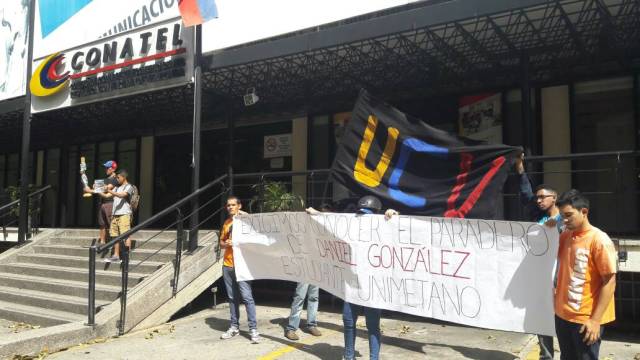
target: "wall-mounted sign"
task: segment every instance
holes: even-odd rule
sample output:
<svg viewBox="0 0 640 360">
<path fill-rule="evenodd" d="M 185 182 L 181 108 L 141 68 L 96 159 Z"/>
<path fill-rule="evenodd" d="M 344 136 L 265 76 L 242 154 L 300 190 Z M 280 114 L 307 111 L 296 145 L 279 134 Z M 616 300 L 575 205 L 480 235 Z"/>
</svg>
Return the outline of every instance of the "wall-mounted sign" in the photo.
<svg viewBox="0 0 640 360">
<path fill-rule="evenodd" d="M 292 156 L 292 134 L 270 135 L 264 137 L 264 158 L 271 158 L 288 156 Z"/>
<path fill-rule="evenodd" d="M 34 29 L 34 58 L 45 57 L 62 49 L 67 49 L 99 39 L 124 33 L 131 30 L 161 22 L 180 16 L 178 9 L 178 0 L 129 0 L 125 1 L 103 0 L 36 0 L 36 9 Z"/>
<path fill-rule="evenodd" d="M 191 53 L 192 33 L 181 25 L 181 19 L 175 19 L 167 22 L 141 28 L 76 48 L 55 53 L 43 59 L 35 61 L 30 87 L 33 96 L 32 103 L 32 112 L 39 112 L 132 94 L 140 92 L 181 85 L 190 81 L 192 70 Z"/>
</svg>

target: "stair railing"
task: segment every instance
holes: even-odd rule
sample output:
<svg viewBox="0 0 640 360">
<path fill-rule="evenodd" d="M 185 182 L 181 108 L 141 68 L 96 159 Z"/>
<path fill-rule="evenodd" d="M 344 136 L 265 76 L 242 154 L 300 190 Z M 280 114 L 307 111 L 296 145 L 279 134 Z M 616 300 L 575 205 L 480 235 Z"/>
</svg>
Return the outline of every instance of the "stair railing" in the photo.
<svg viewBox="0 0 640 360">
<path fill-rule="evenodd" d="M 178 281 L 180 273 L 182 252 L 186 249 L 197 249 L 197 243 L 185 246 L 185 238 L 186 232 L 198 231 L 208 222 L 216 219 L 223 209 L 222 204 L 228 191 L 225 182 L 227 175 L 223 175 L 185 197 L 158 213 L 140 223 L 121 235 L 102 245 L 96 245 L 95 241 L 89 249 L 89 272 L 87 326 L 95 326 L 95 316 L 96 312 L 95 299 L 96 277 L 96 264 L 97 254 L 110 251 L 115 245 L 119 243 L 121 260 L 121 269 L 120 318 L 118 322 L 118 335 L 123 335 L 125 331 L 129 273 L 161 251 L 165 249 L 175 241 L 174 272 L 172 283 L 172 292 L 174 297 L 178 290 Z M 138 262 L 134 266 L 130 266 L 130 252 L 133 250 L 126 247 L 126 240 L 140 231 L 148 229 L 161 221 L 167 221 L 171 223 L 140 243 L 136 242 L 135 249 L 139 249 L 161 234 L 172 229 L 176 229 L 176 239 L 170 242 Z M 200 214 L 199 219 L 203 218 L 202 214 L 209 214 L 205 218 L 186 231 L 184 223 L 196 213 Z M 191 209 L 191 202 L 202 198 L 203 195 L 210 195 L 207 199 L 201 201 L 202 205 L 195 209 Z M 219 243 L 216 243 L 216 254 L 220 254 Z M 190 236 L 190 241 L 197 241 L 197 237 Z M 213 229 L 214 225 L 208 228 Z"/>
<path fill-rule="evenodd" d="M 30 209 L 29 214 L 30 221 L 27 222 L 30 224 L 28 231 L 28 236 L 31 238 L 36 235 L 39 230 L 40 218 L 41 212 L 42 198 L 46 192 L 52 189 L 52 185 L 47 185 L 29 194 L 28 195 Z M 18 220 L 18 209 L 20 205 L 20 201 L 19 199 L 1 206 L 0 207 L 0 222 L 2 225 L 2 230 L 3 240 L 7 242 L 8 232 L 7 228 L 13 226 L 17 226 Z"/>
</svg>

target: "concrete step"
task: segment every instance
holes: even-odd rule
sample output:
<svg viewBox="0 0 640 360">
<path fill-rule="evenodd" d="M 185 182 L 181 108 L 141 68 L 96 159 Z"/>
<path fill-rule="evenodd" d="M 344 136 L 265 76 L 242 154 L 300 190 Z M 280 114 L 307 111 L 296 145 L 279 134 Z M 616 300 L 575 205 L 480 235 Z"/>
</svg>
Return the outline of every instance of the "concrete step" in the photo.
<svg viewBox="0 0 640 360">
<path fill-rule="evenodd" d="M 88 282 L 69 281 L 47 278 L 49 277 L 40 277 L 16 274 L 0 273 L 0 286 L 9 287 L 20 289 L 48 292 L 56 294 L 80 297 L 86 297 L 88 292 Z M 121 286 L 96 285 L 96 301 L 106 301 L 111 302 L 118 298 L 121 290 Z"/>
<path fill-rule="evenodd" d="M 166 239 L 154 238 L 150 240 L 146 239 L 135 239 L 135 236 L 132 240 L 132 245 L 134 249 L 175 249 L 175 234 L 174 237 L 170 239 Z M 54 245 L 65 245 L 76 246 L 86 248 L 90 247 L 94 243 L 95 239 L 87 237 L 53 237 L 48 239 L 47 240 L 47 244 Z M 95 244 L 98 244 L 97 240 Z"/>
<path fill-rule="evenodd" d="M 54 256 L 47 254 L 33 254 L 17 255 L 17 263 L 30 264 L 36 264 L 47 265 L 71 268 L 88 269 L 88 250 L 87 255 L 82 257 L 59 255 Z M 154 272 L 166 263 L 157 262 L 148 260 L 142 263 L 139 261 L 135 260 L 130 262 L 130 271 L 143 274 L 149 274 Z M 96 260 L 96 270 L 110 271 L 121 273 L 121 264 L 106 263 L 101 257 Z"/>
<path fill-rule="evenodd" d="M 72 237 L 85 237 L 95 239 L 99 238 L 99 231 L 96 229 L 65 229 L 52 236 L 57 238 Z M 143 230 L 135 233 L 132 239 L 147 239 L 151 237 L 167 240 L 168 239 L 175 239 L 176 235 L 176 231 L 172 230 Z M 208 230 L 206 231 L 200 231 L 199 234 L 201 237 L 214 230 Z"/>
<path fill-rule="evenodd" d="M 86 317 L 78 314 L 31 306 L 0 301 L 0 318 L 11 321 L 22 322 L 33 325 L 37 325 L 45 327 L 63 324 L 73 322 L 79 322 L 86 321 Z"/>
<path fill-rule="evenodd" d="M 65 267 L 30 264 L 25 264 L 13 263 L 9 264 L 0 265 L 0 273 L 5 273 L 18 274 L 41 277 L 49 277 L 62 280 L 78 281 L 81 282 L 83 281 L 88 282 L 88 269 L 70 268 Z M 113 271 L 96 270 L 96 283 L 104 285 L 117 286 L 121 286 L 121 272 Z M 145 278 L 146 274 L 136 273 L 129 273 L 129 286 L 135 286 Z"/>
<path fill-rule="evenodd" d="M 0 302 L 4 302 L 30 306 L 77 314 L 86 316 L 87 313 L 88 301 L 86 297 L 79 297 L 63 295 L 53 293 L 31 290 L 20 289 L 11 287 L 0 286 Z M 107 301 L 96 302 L 96 311 L 99 311 L 103 307 L 111 303 Z"/>
<path fill-rule="evenodd" d="M 40 254 L 63 255 L 67 256 L 82 257 L 84 256 L 88 258 L 89 254 L 89 249 L 70 245 L 38 245 L 33 247 L 35 253 Z M 130 253 L 130 259 L 134 261 L 141 260 L 161 262 L 163 263 L 172 261 L 175 257 L 175 249 L 171 250 L 136 249 Z M 107 254 L 103 253 L 98 255 L 99 258 L 105 258 Z"/>
</svg>

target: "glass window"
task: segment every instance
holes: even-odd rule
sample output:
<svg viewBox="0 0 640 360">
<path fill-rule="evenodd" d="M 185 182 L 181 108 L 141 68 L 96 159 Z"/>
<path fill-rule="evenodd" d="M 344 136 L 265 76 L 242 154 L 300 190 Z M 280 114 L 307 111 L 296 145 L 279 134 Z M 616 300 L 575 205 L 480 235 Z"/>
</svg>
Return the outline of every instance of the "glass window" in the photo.
<svg viewBox="0 0 640 360">
<path fill-rule="evenodd" d="M 137 167 L 138 158 L 137 143 L 137 139 L 127 139 L 119 142 L 118 149 L 118 164 L 119 169 L 126 169 L 129 175 L 128 181 L 133 184 L 138 185 Z"/>
<path fill-rule="evenodd" d="M 91 199 L 92 198 L 85 198 L 80 195 L 78 188 L 80 186 L 78 181 L 76 181 L 76 190 L 72 192 L 76 195 L 77 213 L 77 225 L 89 227 L 93 226 L 97 220 L 94 214 L 96 207 Z M 92 186 L 95 179 L 102 179 L 106 177 L 100 161 L 98 165 L 95 160 L 96 145 L 92 144 L 86 144 L 79 147 L 79 152 L 81 157 L 84 156 L 87 166 L 87 174 L 89 181 L 89 185 Z M 72 168 L 76 168 L 75 163 Z M 94 195 L 95 201 L 98 201 Z M 79 159 L 76 156 L 75 159 Z"/>
<path fill-rule="evenodd" d="M 59 171 L 60 165 L 60 149 L 50 149 L 46 151 L 45 168 L 45 176 L 44 183 L 52 186 L 53 188 L 45 194 L 43 201 L 42 224 L 48 226 L 55 226 L 57 217 L 58 203 L 58 189 L 60 177 Z"/>
<path fill-rule="evenodd" d="M 111 160 L 115 160 L 116 156 L 115 155 L 115 142 L 104 142 L 99 144 L 98 145 L 98 155 L 96 167 L 97 174 L 96 177 L 103 177 L 105 176 L 103 164 L 107 161 Z"/>
<path fill-rule="evenodd" d="M 19 182 L 19 154 L 15 153 L 8 156 L 7 167 L 6 172 L 7 170 L 7 182 L 6 186 L 18 186 Z"/>
<path fill-rule="evenodd" d="M 633 79 L 629 77 L 575 83 L 574 100 L 573 152 L 578 153 L 630 150 L 635 149 L 635 134 L 631 130 L 635 128 L 633 101 Z M 631 158 L 621 160 L 620 166 L 616 167 L 616 158 L 575 161 L 573 170 L 578 172 L 574 174 L 574 186 L 588 195 L 591 203 L 590 219 L 593 224 L 607 231 L 622 233 L 638 232 L 638 212 L 637 198 L 633 195 L 635 180 L 635 160 Z"/>
<path fill-rule="evenodd" d="M 5 184 L 5 180 L 6 162 L 6 157 L 4 154 L 0 154 L 0 191 L 6 187 Z"/>
<path fill-rule="evenodd" d="M 82 192 L 81 187 L 83 186 L 79 180 L 79 163 L 78 146 L 73 146 L 69 148 L 68 159 L 68 169 L 66 185 L 67 185 L 66 214 L 65 213 L 67 225 L 75 225 L 76 204 L 82 196 Z M 92 186 L 92 178 L 88 174 L 89 186 Z M 91 201 L 88 199 L 83 201 Z"/>
</svg>

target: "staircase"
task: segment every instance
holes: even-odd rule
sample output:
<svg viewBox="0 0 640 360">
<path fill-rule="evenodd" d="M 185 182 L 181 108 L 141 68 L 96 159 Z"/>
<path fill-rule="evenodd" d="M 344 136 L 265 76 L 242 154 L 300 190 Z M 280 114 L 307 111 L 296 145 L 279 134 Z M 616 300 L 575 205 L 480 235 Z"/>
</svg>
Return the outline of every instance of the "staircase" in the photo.
<svg viewBox="0 0 640 360">
<path fill-rule="evenodd" d="M 98 235 L 97 230 L 59 230 L 49 236 L 17 254 L 7 261 L 0 261 L 0 318 L 45 327 L 74 322 L 87 322 L 87 292 L 89 247 Z M 142 231 L 133 236 L 129 278 L 129 287 L 132 288 L 175 257 L 175 232 L 165 232 L 148 241 L 149 237 L 158 233 Z M 121 289 L 121 275 L 120 264 L 105 263 L 103 259 L 109 254 L 99 254 L 96 264 L 96 305 L 97 311 L 118 299 Z M 146 241 L 142 248 L 135 249 Z"/>
</svg>

